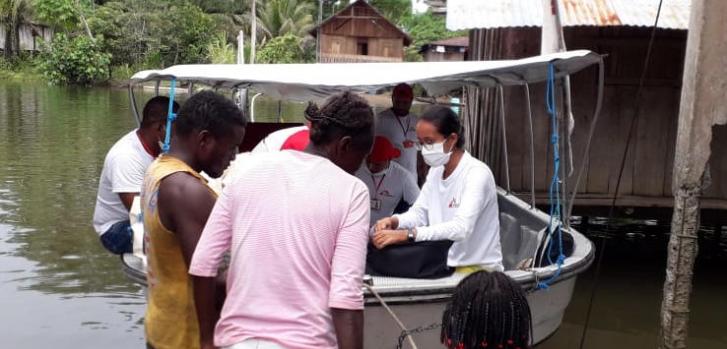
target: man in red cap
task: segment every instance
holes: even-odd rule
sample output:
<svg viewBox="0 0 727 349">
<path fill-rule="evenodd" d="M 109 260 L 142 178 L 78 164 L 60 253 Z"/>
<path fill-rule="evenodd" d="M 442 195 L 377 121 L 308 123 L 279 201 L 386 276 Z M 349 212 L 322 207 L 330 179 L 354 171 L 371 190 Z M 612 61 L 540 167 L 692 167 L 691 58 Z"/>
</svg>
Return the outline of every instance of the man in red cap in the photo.
<svg viewBox="0 0 727 349">
<path fill-rule="evenodd" d="M 417 175 L 417 152 L 415 145 L 417 138 L 415 130 L 416 127 L 417 117 L 410 113 L 413 100 L 413 91 L 410 85 L 402 83 L 394 87 L 392 94 L 392 107 L 379 113 L 377 117 L 376 135 L 382 136 L 388 138 L 395 147 L 400 150 L 401 155 L 396 161 L 408 171 L 414 175 Z"/>
<path fill-rule="evenodd" d="M 414 175 L 393 160 L 399 158 L 401 154 L 386 137 L 377 136 L 370 154 L 366 160 L 366 164 L 357 171 L 356 176 L 365 183 L 369 191 L 371 207 L 370 225 L 374 225 L 379 219 L 391 216 L 402 199 L 411 206 L 419 195 L 419 189 Z"/>
</svg>

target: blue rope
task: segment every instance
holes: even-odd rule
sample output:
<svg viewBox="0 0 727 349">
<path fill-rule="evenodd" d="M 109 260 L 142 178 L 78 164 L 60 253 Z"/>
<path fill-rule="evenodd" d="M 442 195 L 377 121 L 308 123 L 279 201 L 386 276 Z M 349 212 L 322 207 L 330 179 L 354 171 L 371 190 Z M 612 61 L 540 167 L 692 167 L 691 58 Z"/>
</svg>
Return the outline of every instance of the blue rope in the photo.
<svg viewBox="0 0 727 349">
<path fill-rule="evenodd" d="M 164 143 L 162 147 L 163 153 L 168 153 L 170 146 L 171 135 L 172 123 L 176 119 L 177 115 L 173 111 L 174 101 L 175 95 L 176 79 L 172 79 L 170 83 L 171 83 L 169 101 L 168 113 L 165 131 L 165 136 Z"/>
<path fill-rule="evenodd" d="M 559 132 L 557 116 L 557 108 L 555 96 L 555 70 L 554 66 L 551 62 L 548 66 L 546 85 L 546 103 L 547 111 L 551 119 L 551 135 L 550 139 L 553 150 L 553 174 L 549 188 L 548 195 L 550 206 L 550 217 L 548 227 L 548 233 L 550 237 L 550 242 L 547 248 L 547 254 L 548 261 L 552 266 L 553 262 L 550 256 L 552 251 L 553 243 L 553 234 L 556 233 L 557 237 L 559 253 L 556 263 L 557 267 L 556 272 L 549 278 L 537 283 L 537 289 L 546 289 L 560 276 L 565 258 L 563 251 L 561 210 L 560 181 L 559 175 L 560 167 L 559 144 Z"/>
</svg>

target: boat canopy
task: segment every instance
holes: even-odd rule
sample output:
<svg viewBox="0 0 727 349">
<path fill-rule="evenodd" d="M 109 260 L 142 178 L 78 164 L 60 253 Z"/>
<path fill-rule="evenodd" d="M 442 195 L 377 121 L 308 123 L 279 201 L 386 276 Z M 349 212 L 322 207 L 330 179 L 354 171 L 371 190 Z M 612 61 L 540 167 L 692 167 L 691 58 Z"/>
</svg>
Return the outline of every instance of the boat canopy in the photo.
<svg viewBox="0 0 727 349">
<path fill-rule="evenodd" d="M 553 63 L 557 78 L 575 73 L 602 60 L 602 56 L 587 50 L 576 50 L 513 60 L 441 62 L 371 63 L 291 64 L 265 64 L 243 65 L 230 64 L 178 65 L 161 70 L 147 70 L 136 73 L 131 79 L 131 87 L 148 82 L 168 81 L 174 79 L 179 83 L 203 84 L 214 88 L 251 89 L 273 97 L 290 99 L 307 100 L 313 98 L 324 98 L 342 90 L 365 93 L 374 93 L 400 83 L 419 84 L 432 96 L 440 96 L 465 86 L 472 86 L 484 88 L 542 82 L 546 80 L 549 64 Z"/>
</svg>

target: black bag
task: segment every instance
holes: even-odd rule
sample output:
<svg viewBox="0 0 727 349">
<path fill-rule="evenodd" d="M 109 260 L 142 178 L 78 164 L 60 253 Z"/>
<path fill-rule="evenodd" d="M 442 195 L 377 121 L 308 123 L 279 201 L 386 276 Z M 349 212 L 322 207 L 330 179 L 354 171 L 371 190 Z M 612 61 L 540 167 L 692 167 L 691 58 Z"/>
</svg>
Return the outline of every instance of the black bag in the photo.
<svg viewBox="0 0 727 349">
<path fill-rule="evenodd" d="M 454 272 L 454 268 L 447 267 L 447 257 L 449 249 L 452 245 L 452 241 L 427 241 L 400 245 L 395 245 L 389 246 L 381 250 L 376 249 L 371 243 L 368 248 L 366 273 L 373 276 L 384 276 L 408 278 L 433 279 L 445 277 L 450 275 Z"/>
</svg>

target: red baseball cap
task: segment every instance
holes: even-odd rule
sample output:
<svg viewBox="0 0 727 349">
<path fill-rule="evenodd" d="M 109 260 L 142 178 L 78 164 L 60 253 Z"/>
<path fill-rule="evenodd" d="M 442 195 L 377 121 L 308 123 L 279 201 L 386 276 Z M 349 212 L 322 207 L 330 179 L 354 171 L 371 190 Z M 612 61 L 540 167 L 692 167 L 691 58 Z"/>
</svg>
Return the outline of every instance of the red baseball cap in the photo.
<svg viewBox="0 0 727 349">
<path fill-rule="evenodd" d="M 378 136 L 375 139 L 372 151 L 368 158 L 369 162 L 385 162 L 399 157 L 401 154 L 400 150 L 394 147 L 390 141 L 386 137 Z"/>
</svg>

